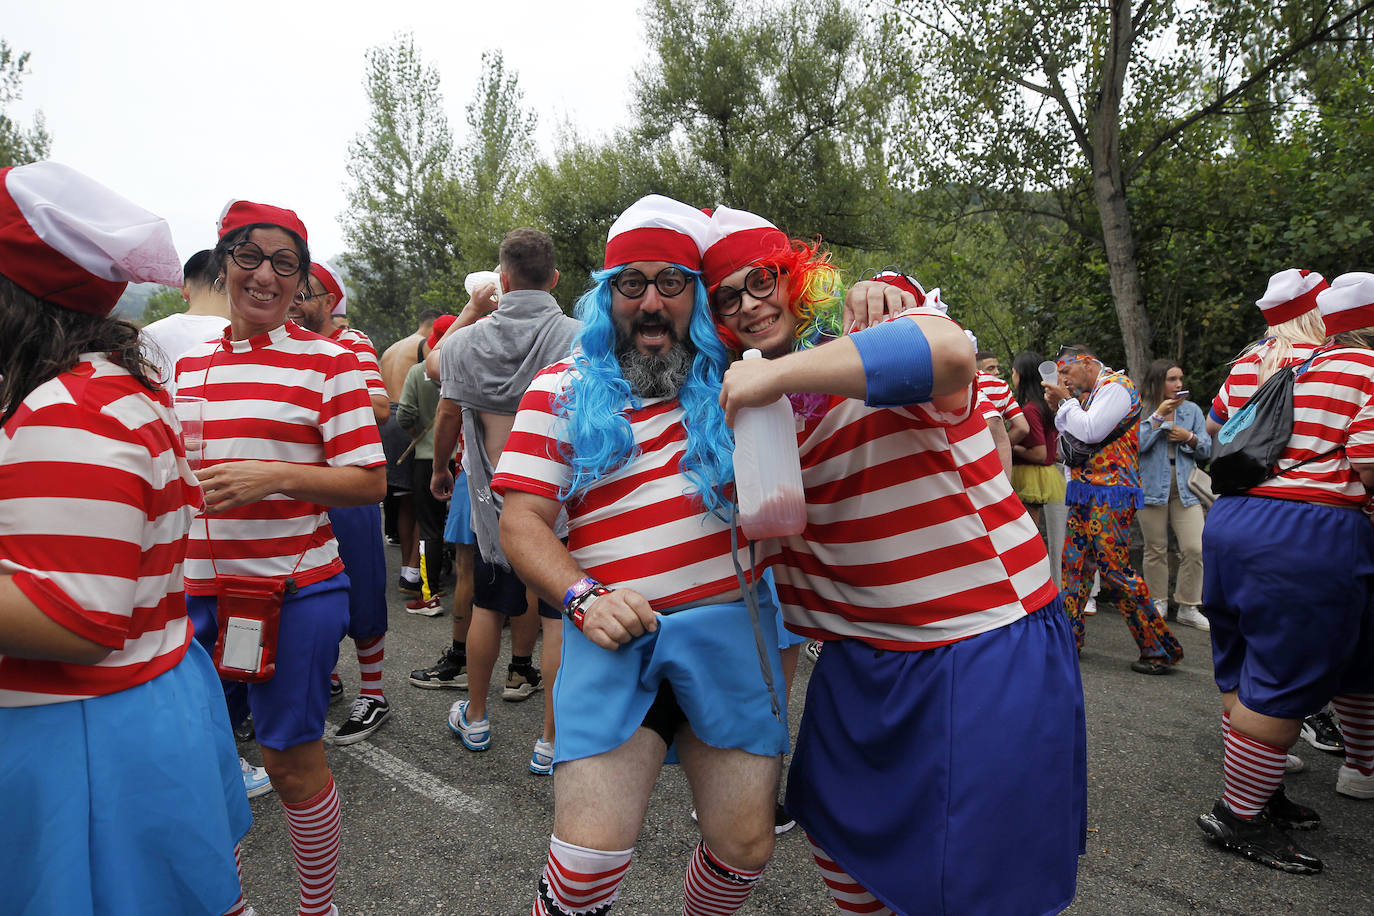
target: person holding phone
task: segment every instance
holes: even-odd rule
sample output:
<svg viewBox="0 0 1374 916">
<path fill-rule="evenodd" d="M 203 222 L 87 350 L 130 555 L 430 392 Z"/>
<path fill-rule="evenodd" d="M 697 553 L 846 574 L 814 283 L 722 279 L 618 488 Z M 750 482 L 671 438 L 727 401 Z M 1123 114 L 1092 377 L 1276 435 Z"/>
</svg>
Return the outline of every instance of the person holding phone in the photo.
<svg viewBox="0 0 1374 916">
<path fill-rule="evenodd" d="M 1197 497 L 1186 483 L 1198 460 L 1207 460 L 1211 453 L 1211 439 L 1206 430 L 1206 420 L 1200 407 L 1188 399 L 1189 392 L 1183 388 L 1183 369 L 1171 360 L 1158 358 L 1148 367 L 1142 388 L 1142 409 L 1139 427 L 1140 473 L 1145 504 L 1138 514 L 1144 539 L 1143 574 L 1150 594 L 1161 617 L 1167 617 L 1169 605 L 1168 533 L 1171 527 L 1179 544 L 1180 562 L 1174 595 L 1178 623 L 1204 630 L 1210 629 L 1206 617 L 1198 610 L 1202 600 L 1202 535 L 1205 513 Z"/>
</svg>

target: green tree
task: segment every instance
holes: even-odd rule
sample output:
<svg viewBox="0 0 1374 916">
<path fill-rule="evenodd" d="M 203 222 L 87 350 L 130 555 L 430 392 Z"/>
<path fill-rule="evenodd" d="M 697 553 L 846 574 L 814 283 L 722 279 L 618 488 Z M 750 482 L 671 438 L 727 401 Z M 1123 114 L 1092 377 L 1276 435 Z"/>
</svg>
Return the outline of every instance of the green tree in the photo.
<svg viewBox="0 0 1374 916">
<path fill-rule="evenodd" d="M 145 326 L 163 318 L 186 311 L 187 303 L 183 298 L 181 289 L 172 287 L 160 286 L 146 298 L 143 314 L 138 320 L 140 325 Z"/>
<path fill-rule="evenodd" d="M 797 0 L 781 6 L 749 0 L 650 0 L 644 12 L 647 40 L 657 56 L 638 73 L 634 116 L 646 143 L 684 149 L 716 193 L 702 204 L 720 203 L 756 211 L 797 235 L 822 234 L 829 244 L 858 249 L 885 249 L 892 243 L 886 127 L 894 112 L 906 59 L 882 40 L 856 10 L 840 0 Z"/>
<path fill-rule="evenodd" d="M 15 53 L 4 39 L 0 39 L 0 168 L 24 164 L 48 158 L 52 139 L 47 132 L 42 112 L 36 113 L 31 127 L 26 128 L 14 121 L 6 112 L 10 104 L 22 98 L 22 82 L 28 68 L 29 52 Z"/>
<path fill-rule="evenodd" d="M 1227 140 L 1223 121 L 1239 112 L 1267 112 L 1294 96 L 1303 56 L 1319 44 L 1344 40 L 1367 21 L 1374 1 L 1304 0 L 1280 3 L 1179 4 L 1162 0 L 1113 0 L 1104 4 L 1056 0 L 898 0 L 887 21 L 913 36 L 916 59 L 929 62 L 912 100 L 914 112 L 905 142 L 911 178 L 928 186 L 978 187 L 986 208 L 1041 213 L 1062 221 L 1067 230 L 1100 249 L 1129 369 L 1139 378 L 1153 350 L 1133 204 L 1139 185 L 1161 169 L 1156 164 L 1190 145 L 1211 155 Z M 1283 129 L 1272 118 L 1269 130 Z"/>
<path fill-rule="evenodd" d="M 349 206 L 342 219 L 348 251 L 344 258 L 355 290 L 350 305 L 352 319 L 382 343 L 402 337 L 413 329 L 418 308 L 431 283 L 448 271 L 455 254 L 454 241 L 442 202 L 455 168 L 452 138 L 444 108 L 438 71 L 422 62 L 411 35 L 405 34 L 389 45 L 367 51 L 366 87 L 371 109 L 369 125 L 350 145 Z"/>
</svg>

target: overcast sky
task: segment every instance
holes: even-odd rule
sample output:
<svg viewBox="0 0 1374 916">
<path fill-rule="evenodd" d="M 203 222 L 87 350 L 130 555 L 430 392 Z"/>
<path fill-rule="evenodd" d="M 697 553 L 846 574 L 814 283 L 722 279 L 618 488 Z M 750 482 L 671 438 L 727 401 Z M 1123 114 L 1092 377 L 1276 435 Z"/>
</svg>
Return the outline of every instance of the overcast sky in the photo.
<svg viewBox="0 0 1374 916">
<path fill-rule="evenodd" d="M 73 166 L 169 220 L 183 258 L 214 242 L 213 224 L 226 200 L 242 197 L 296 209 L 308 227 L 313 255 L 326 259 L 341 253 L 348 142 L 364 129 L 369 113 L 364 89 L 365 51 L 409 30 L 425 63 L 439 68 L 449 123 L 460 143 L 484 50 L 499 48 L 524 89 L 526 105 L 538 112 L 540 150 L 551 153 L 558 124 L 571 120 L 584 137 L 603 135 L 625 120 L 634 71 L 645 58 L 637 0 L 600 0 L 596 4 L 550 0 L 440 2 L 436 0 L 281 0 L 265 3 L 170 0 L 15 0 L 6 3 L 0 33 L 14 51 L 32 53 L 22 99 L 9 113 L 24 126 L 41 109 L 53 139 L 51 157 Z M 227 100 L 251 95 L 253 104 L 234 106 Z"/>
</svg>

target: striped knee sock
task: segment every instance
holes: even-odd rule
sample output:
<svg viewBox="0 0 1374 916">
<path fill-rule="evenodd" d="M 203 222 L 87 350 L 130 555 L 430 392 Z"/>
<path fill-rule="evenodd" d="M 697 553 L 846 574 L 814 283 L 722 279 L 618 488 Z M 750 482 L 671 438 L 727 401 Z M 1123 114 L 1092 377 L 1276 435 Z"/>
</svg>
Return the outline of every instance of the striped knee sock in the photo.
<svg viewBox="0 0 1374 916">
<path fill-rule="evenodd" d="M 1223 800 L 1233 813 L 1246 820 L 1253 819 L 1268 802 L 1282 781 L 1287 754 L 1286 749 L 1243 734 L 1233 729 L 1228 729 L 1225 740 L 1224 769 L 1225 790 Z"/>
<path fill-rule="evenodd" d="M 372 638 L 355 640 L 355 644 L 360 671 L 360 695 L 373 697 L 380 700 L 384 698 L 381 682 L 385 648 L 385 633 Z"/>
<path fill-rule="evenodd" d="M 746 901 L 763 872 L 763 868 L 748 870 L 725 864 L 701 841 L 697 846 L 686 871 L 683 916 L 731 916 Z"/>
<path fill-rule="evenodd" d="M 341 824 L 339 800 L 332 775 L 327 786 L 314 796 L 299 803 L 283 802 L 300 882 L 299 916 L 325 916 L 330 910 L 337 867 Z"/>
<path fill-rule="evenodd" d="M 844 913 L 861 914 L 865 916 L 893 916 L 893 911 L 877 900 L 874 896 L 836 864 L 812 839 L 808 833 L 807 838 L 815 861 L 820 869 L 824 880 L 838 908 Z"/>
<path fill-rule="evenodd" d="M 230 909 L 226 910 L 223 916 L 243 916 L 246 912 L 246 906 L 242 892 L 241 881 L 241 845 L 236 843 L 234 850 L 234 855 L 236 870 L 240 880 L 240 892 L 238 898 L 234 904 Z"/>
<path fill-rule="evenodd" d="M 549 855 L 538 888 L 538 893 L 530 916 L 601 916 L 610 910 L 618 895 L 618 889 L 628 870 L 633 848 L 620 851 L 603 851 L 572 845 L 551 836 Z"/>
<path fill-rule="evenodd" d="M 1365 776 L 1374 775 L 1374 695 L 1364 694 L 1344 694 L 1333 698 L 1332 704 L 1336 710 L 1339 728 L 1346 746 L 1345 763 Z"/>
</svg>

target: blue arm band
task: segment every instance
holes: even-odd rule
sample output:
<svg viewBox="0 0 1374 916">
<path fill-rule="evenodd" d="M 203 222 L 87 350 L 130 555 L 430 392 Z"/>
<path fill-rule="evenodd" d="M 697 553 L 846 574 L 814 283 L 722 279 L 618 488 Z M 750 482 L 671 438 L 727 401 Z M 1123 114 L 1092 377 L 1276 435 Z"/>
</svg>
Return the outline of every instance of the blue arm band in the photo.
<svg viewBox="0 0 1374 916">
<path fill-rule="evenodd" d="M 866 405 L 874 407 L 895 407 L 925 402 L 931 399 L 934 379 L 931 349 L 924 333 L 916 322 L 908 318 L 890 320 L 850 335 L 862 360 L 867 388 Z"/>
</svg>

